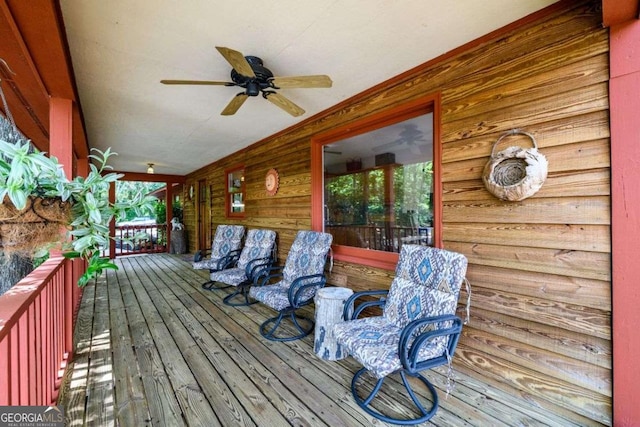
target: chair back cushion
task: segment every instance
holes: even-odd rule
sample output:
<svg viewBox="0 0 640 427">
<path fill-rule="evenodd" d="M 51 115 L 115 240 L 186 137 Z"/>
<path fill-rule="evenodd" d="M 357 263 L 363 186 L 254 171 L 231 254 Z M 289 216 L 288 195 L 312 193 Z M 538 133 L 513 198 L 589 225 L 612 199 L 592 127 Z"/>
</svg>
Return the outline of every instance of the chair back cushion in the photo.
<svg viewBox="0 0 640 427">
<path fill-rule="evenodd" d="M 299 231 L 294 241 L 288 254 L 283 272 L 283 281 L 282 285 L 290 286 L 293 281 L 299 277 L 319 274 L 323 274 L 327 255 L 332 243 L 332 234 L 313 231 Z"/>
<path fill-rule="evenodd" d="M 461 254 L 440 249 L 416 245 L 403 245 L 396 270 L 396 276 L 391 285 L 384 308 L 384 317 L 391 322 L 402 328 L 412 321 L 421 318 L 447 314 L 455 314 L 461 284 L 465 278 L 467 262 L 466 258 Z"/>
<path fill-rule="evenodd" d="M 406 245 L 402 246 L 396 270 L 396 277 L 400 277 L 413 282 L 417 285 L 424 286 L 453 294 L 458 299 L 460 290 L 466 274 L 467 264 L 467 258 L 462 254 L 441 249 L 417 245 Z M 389 298 L 392 298 L 393 286 L 390 290 Z"/>
<path fill-rule="evenodd" d="M 393 293 L 390 293 L 384 307 L 384 317 L 399 328 L 403 328 L 412 321 L 423 318 L 449 314 L 455 314 L 457 306 L 457 297 L 450 293 L 418 285 L 414 282 L 397 276 L 392 283 Z"/>
<path fill-rule="evenodd" d="M 237 264 L 237 268 L 244 270 L 251 261 L 264 258 L 270 257 L 275 243 L 276 235 L 275 231 L 271 230 L 256 229 L 252 229 L 247 232 L 247 236 L 239 259 Z"/>
<path fill-rule="evenodd" d="M 233 225 L 219 225 L 216 230 L 213 242 L 212 241 L 211 259 L 216 260 L 228 255 L 231 251 L 240 249 L 245 230 L 243 226 Z"/>
</svg>

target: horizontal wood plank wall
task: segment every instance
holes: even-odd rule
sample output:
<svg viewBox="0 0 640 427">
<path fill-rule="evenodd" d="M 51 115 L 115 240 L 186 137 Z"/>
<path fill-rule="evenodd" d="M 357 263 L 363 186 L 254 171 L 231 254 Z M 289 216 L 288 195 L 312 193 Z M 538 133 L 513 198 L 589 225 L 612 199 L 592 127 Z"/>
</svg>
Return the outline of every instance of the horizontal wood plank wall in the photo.
<svg viewBox="0 0 640 427">
<path fill-rule="evenodd" d="M 612 424 L 611 381 L 610 148 L 608 114 L 608 31 L 602 28 L 598 1 L 574 4 L 565 1 L 566 8 L 469 49 L 418 68 L 370 92 L 338 111 L 263 141 L 188 176 L 188 185 L 204 178 L 212 187 L 212 230 L 221 223 L 241 223 L 248 227 L 272 228 L 278 232 L 280 260 L 285 258 L 297 230 L 310 228 L 310 138 L 316 134 L 426 94 L 442 92 L 443 192 L 443 235 L 445 248 L 466 254 L 470 262 L 468 276 L 473 288 L 471 319 L 455 357 L 456 368 L 492 386 L 531 402 L 532 407 L 554 413 L 578 425 Z M 502 202 L 487 193 L 480 178 L 496 138 L 511 128 L 521 128 L 535 135 L 540 149 L 549 159 L 549 177 L 538 194 L 521 202 Z M 359 290 L 388 287 L 394 273 L 337 261 L 330 282 Z M 224 169 L 242 162 L 246 167 L 246 218 L 231 221 L 224 216 Z M 265 195 L 264 176 L 272 166 L 280 172 L 280 189 L 275 197 Z M 191 236 L 196 231 L 193 204 L 185 204 L 185 221 Z"/>
</svg>

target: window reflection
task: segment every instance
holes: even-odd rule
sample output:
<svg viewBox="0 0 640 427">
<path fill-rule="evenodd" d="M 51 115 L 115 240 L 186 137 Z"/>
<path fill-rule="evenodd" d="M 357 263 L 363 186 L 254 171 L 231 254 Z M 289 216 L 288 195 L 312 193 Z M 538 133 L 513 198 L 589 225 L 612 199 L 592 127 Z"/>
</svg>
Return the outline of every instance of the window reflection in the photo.
<svg viewBox="0 0 640 427">
<path fill-rule="evenodd" d="M 226 211 L 228 217 L 244 215 L 245 210 L 245 206 L 244 202 L 245 198 L 244 171 L 244 167 L 238 167 L 238 168 L 226 171 L 227 180 L 226 197 Z"/>
<path fill-rule="evenodd" d="M 399 252 L 401 245 L 407 243 L 433 245 L 433 147 L 432 114 L 426 114 L 379 129 L 332 143 L 324 147 L 324 229 L 334 236 L 334 244 L 392 252 Z"/>
</svg>

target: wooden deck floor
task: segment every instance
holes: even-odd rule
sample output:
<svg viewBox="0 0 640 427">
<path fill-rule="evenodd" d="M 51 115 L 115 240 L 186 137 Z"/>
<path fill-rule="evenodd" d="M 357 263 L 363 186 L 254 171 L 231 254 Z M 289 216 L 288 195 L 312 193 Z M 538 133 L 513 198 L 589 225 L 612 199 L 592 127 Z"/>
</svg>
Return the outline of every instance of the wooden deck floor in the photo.
<svg viewBox="0 0 640 427">
<path fill-rule="evenodd" d="M 205 272 L 194 270 L 177 256 L 157 254 L 118 258 L 119 270 L 110 272 L 96 286 L 90 285 L 85 290 L 79 314 L 74 362 L 70 367 L 60 402 L 64 407 L 69 425 L 174 426 L 358 426 L 384 425 L 363 412 L 354 402 L 350 390 L 351 377 L 360 366 L 351 358 L 336 362 L 321 361 L 313 352 L 313 335 L 301 340 L 288 343 L 276 343 L 265 340 L 258 334 L 258 324 L 276 313 L 259 304 L 237 309 L 221 304 L 228 291 L 201 291 L 200 284 L 208 278 Z M 443 426 L 499 426 L 556 424 L 554 418 L 520 406 L 523 402 L 513 397 L 499 394 L 476 380 L 458 373 L 456 387 L 447 398 L 440 392 L 440 409 L 429 424 Z M 384 406 L 404 414 L 408 412 L 392 382 L 385 392 Z M 443 389 L 446 380 L 444 368 L 428 373 L 435 385 Z"/>
</svg>

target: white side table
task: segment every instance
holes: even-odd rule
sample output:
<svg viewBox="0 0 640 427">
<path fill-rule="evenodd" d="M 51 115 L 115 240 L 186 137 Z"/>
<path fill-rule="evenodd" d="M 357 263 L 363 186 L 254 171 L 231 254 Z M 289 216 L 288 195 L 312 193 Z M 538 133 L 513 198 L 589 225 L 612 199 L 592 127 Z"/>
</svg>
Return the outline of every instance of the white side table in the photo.
<svg viewBox="0 0 640 427">
<path fill-rule="evenodd" d="M 337 343 L 333 333 L 333 326 L 343 320 L 342 316 L 345 302 L 353 293 L 352 289 L 341 287 L 329 287 L 318 290 L 314 298 L 316 310 L 315 313 L 315 334 L 314 351 L 318 356 L 324 360 L 338 360 L 346 357 L 347 355 Z"/>
</svg>

